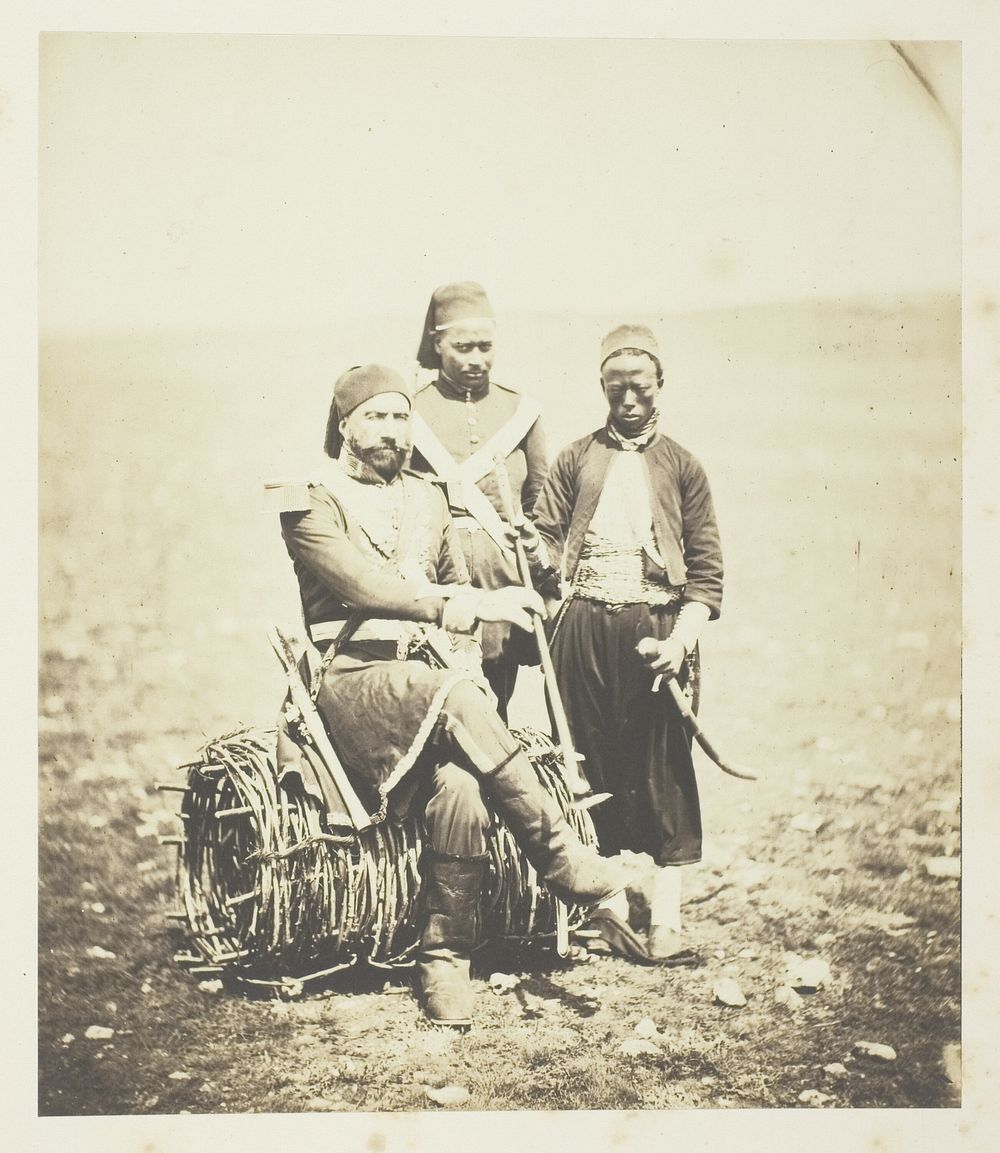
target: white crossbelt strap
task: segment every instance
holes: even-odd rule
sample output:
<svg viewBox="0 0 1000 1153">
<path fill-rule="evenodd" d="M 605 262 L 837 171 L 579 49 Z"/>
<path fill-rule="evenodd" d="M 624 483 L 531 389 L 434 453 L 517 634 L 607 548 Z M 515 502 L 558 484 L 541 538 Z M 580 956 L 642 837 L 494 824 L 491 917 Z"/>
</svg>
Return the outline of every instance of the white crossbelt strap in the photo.
<svg viewBox="0 0 1000 1153">
<path fill-rule="evenodd" d="M 477 486 L 477 482 L 493 470 L 497 461 L 505 459 L 524 438 L 540 414 L 539 407 L 525 397 L 521 397 L 514 415 L 465 462 L 457 462 L 419 414 L 412 413 L 411 425 L 414 445 L 438 476 L 448 486 L 450 502 L 454 507 L 464 507 L 496 543 L 510 562 L 513 556 L 505 542 L 504 523 L 488 499 Z"/>
</svg>

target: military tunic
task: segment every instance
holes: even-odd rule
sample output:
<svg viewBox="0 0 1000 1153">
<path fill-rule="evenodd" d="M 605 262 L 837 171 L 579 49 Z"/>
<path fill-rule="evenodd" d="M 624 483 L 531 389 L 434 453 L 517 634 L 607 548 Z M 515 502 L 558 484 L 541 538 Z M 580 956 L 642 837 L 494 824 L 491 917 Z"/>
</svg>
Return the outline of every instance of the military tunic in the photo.
<svg viewBox="0 0 1000 1153">
<path fill-rule="evenodd" d="M 533 404 L 527 418 L 521 413 L 530 404 L 514 389 L 489 381 L 469 390 L 440 376 L 417 391 L 412 406 L 459 468 L 495 440 L 506 449 L 503 454 L 512 492 L 525 514 L 530 514 L 545 479 L 547 464 L 544 431 Z M 504 550 L 478 522 L 463 499 L 461 485 L 448 484 L 449 502 L 471 581 L 477 588 L 496 589 L 519 583 L 513 554 Z M 504 715 L 519 663 L 534 663 L 537 659 L 526 640 L 514 643 L 509 625 L 491 624 L 482 627 L 483 665 Z M 498 485 L 491 469 L 474 482 L 504 526 L 507 522 Z M 414 431 L 413 469 L 434 474 L 436 468 L 420 449 L 419 430 Z M 510 446 L 503 445 L 505 432 L 523 426 L 523 434 Z"/>
<path fill-rule="evenodd" d="M 340 636 L 336 655 L 325 669 L 316 702 L 357 793 L 372 813 L 384 807 L 389 793 L 414 765 L 431 737 L 446 695 L 460 682 L 474 679 L 468 670 L 435 668 L 408 655 L 420 623 L 434 625 L 440 618 L 448 587 L 469 583 L 446 503 L 439 486 L 405 473 L 388 484 L 370 484 L 348 477 L 334 461 L 324 465 L 326 482 L 309 485 L 308 507 L 281 513 L 282 533 L 298 579 L 305 622 L 312 641 L 321 652 Z M 310 791 L 329 797 L 327 783 L 306 763 L 295 766 Z"/>
</svg>

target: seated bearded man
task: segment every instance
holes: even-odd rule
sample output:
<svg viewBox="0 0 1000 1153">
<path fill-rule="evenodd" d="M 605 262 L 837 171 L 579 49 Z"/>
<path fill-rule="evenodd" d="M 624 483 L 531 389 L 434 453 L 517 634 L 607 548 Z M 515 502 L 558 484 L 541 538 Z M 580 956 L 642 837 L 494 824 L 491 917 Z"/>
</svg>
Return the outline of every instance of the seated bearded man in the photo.
<svg viewBox="0 0 1000 1153">
<path fill-rule="evenodd" d="M 557 897 L 579 904 L 597 904 L 625 886 L 622 865 L 581 844 L 554 799 L 541 785 L 526 754 L 499 717 L 475 670 L 431 666 L 416 655 L 414 640 L 424 626 L 438 626 L 455 634 L 469 634 L 482 622 L 503 622 L 526 630 L 545 609 L 536 591 L 512 586 L 488 592 L 470 587 L 445 498 L 438 485 L 403 470 L 410 447 L 410 402 L 403 380 L 391 369 L 372 365 L 349 369 L 335 384 L 325 446 L 328 457 L 297 507 L 282 512 L 282 533 L 297 576 L 309 638 L 323 655 L 317 705 L 358 795 L 382 818 L 421 808 L 428 850 L 421 864 L 427 916 L 416 961 L 425 1014 L 438 1025 L 466 1026 L 471 1022 L 470 956 L 478 931 L 478 909 L 487 871 L 486 835 L 491 819 L 486 800 L 501 817 L 546 886 Z"/>
</svg>

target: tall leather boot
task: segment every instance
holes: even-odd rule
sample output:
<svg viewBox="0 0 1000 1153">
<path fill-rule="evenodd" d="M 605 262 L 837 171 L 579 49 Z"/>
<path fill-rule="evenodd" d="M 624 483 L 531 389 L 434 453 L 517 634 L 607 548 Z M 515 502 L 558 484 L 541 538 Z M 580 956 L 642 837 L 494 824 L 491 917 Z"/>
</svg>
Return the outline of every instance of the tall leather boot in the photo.
<svg viewBox="0 0 1000 1153">
<path fill-rule="evenodd" d="M 558 898 L 569 903 L 584 905 L 598 904 L 625 888 L 628 879 L 621 861 L 600 856 L 597 851 L 581 842 L 566 820 L 555 798 L 541 785 L 526 754 L 519 752 L 482 779 L 485 792 L 548 889 Z"/>
<path fill-rule="evenodd" d="M 479 931 L 479 914 L 487 857 L 469 858 L 444 857 L 427 850 L 422 867 L 426 912 L 426 921 L 416 965 L 425 1015 L 434 1024 L 456 1027 L 468 1027 L 472 1019 L 473 994 L 470 976 L 470 957 Z"/>
</svg>

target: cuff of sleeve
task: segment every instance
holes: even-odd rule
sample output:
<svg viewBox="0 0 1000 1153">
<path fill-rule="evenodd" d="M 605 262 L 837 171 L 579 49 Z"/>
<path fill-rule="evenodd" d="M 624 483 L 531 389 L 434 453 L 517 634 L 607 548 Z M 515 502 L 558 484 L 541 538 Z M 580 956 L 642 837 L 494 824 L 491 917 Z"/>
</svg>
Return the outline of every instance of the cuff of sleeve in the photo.
<svg viewBox="0 0 1000 1153">
<path fill-rule="evenodd" d="M 709 619 L 715 621 L 721 614 L 721 594 L 711 592 L 704 589 L 700 589 L 688 584 L 684 591 L 682 610 L 684 604 L 695 602 L 705 605 L 709 610 L 710 615 Z"/>
</svg>

